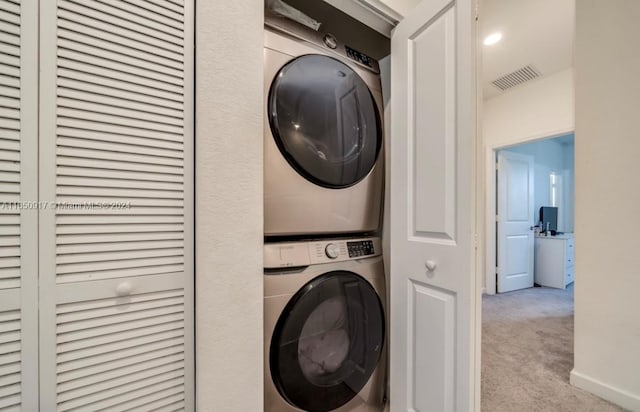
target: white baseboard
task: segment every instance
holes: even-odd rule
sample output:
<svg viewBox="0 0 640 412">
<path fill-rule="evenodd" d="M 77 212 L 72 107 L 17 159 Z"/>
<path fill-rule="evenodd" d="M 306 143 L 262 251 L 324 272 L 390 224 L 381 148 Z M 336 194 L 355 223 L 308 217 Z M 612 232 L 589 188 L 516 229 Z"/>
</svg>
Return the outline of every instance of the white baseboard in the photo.
<svg viewBox="0 0 640 412">
<path fill-rule="evenodd" d="M 630 393 L 602 382 L 590 377 L 575 371 L 575 369 L 570 372 L 570 383 L 579 388 L 585 390 L 622 407 L 634 411 L 640 411 L 640 395 Z"/>
</svg>

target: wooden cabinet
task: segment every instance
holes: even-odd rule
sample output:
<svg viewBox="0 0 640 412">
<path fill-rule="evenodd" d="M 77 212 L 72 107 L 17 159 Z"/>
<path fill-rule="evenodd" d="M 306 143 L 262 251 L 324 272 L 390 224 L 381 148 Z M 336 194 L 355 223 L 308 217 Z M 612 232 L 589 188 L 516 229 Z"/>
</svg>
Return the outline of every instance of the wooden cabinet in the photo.
<svg viewBox="0 0 640 412">
<path fill-rule="evenodd" d="M 566 234 L 564 235 L 545 237 L 536 237 L 535 242 L 535 264 L 534 269 L 535 273 L 534 280 L 538 285 L 556 288 L 566 288 L 566 286 L 574 281 L 574 241 L 573 234 Z"/>
</svg>

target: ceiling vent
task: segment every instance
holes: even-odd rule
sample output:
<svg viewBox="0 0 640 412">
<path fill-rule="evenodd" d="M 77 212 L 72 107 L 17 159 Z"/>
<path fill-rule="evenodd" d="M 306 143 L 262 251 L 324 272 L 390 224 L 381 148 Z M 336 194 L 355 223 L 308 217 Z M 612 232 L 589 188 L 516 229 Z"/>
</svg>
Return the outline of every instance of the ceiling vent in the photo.
<svg viewBox="0 0 640 412">
<path fill-rule="evenodd" d="M 504 91 L 522 84 L 526 82 L 541 76 L 541 73 L 530 64 L 511 73 L 505 75 L 491 82 L 495 86 L 501 90 Z"/>
</svg>

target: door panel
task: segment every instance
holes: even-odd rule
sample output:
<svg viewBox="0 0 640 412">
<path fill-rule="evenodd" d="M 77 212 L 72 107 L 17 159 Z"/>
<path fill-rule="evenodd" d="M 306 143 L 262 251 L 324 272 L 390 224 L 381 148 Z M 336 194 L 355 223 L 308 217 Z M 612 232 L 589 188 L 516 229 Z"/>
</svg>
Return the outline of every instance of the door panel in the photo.
<svg viewBox="0 0 640 412">
<path fill-rule="evenodd" d="M 43 309 L 40 322 L 41 410 L 80 410 L 150 408 L 194 409 L 193 188 L 193 2 L 68 1 L 39 3 L 45 17 L 41 19 L 40 90 L 40 199 L 57 203 L 57 207 L 40 212 L 40 299 Z"/>
<path fill-rule="evenodd" d="M 408 326 L 409 346 L 407 363 L 409 368 L 408 376 L 413 378 L 410 384 L 407 409 L 418 411 L 442 411 L 453 410 L 454 395 L 453 390 L 455 384 L 453 375 L 455 354 L 454 347 L 455 320 L 454 315 L 456 303 L 455 296 L 451 293 L 442 291 L 425 284 L 411 281 L 409 295 L 409 311 Z"/>
<path fill-rule="evenodd" d="M 37 330 L 38 326 L 37 275 L 37 218 L 38 214 L 37 177 L 37 53 L 37 29 L 38 13 L 37 2 L 0 0 L 0 342 L 0 410 L 38 410 L 38 373 Z"/>
<path fill-rule="evenodd" d="M 534 213 L 533 190 L 534 174 L 533 165 L 533 157 L 506 151 L 499 151 L 498 156 L 498 203 L 497 207 L 498 219 L 498 279 L 497 292 L 501 293 L 533 286 L 534 280 L 533 264 L 534 260 L 534 238 L 532 230 Z"/>
<path fill-rule="evenodd" d="M 408 131 L 411 136 L 413 145 L 410 149 L 414 155 L 413 160 L 415 171 L 410 194 L 414 194 L 413 210 L 411 214 L 414 218 L 414 235 L 428 239 L 455 240 L 455 192 L 456 188 L 455 169 L 455 55 L 450 51 L 455 49 L 455 8 L 451 6 L 433 22 L 422 27 L 409 38 L 409 87 L 414 89 L 413 98 L 409 103 L 409 124 L 414 126 Z"/>
<path fill-rule="evenodd" d="M 391 409 L 395 411 L 468 411 L 473 403 L 475 316 L 476 289 L 474 273 L 473 223 L 474 203 L 473 171 L 475 136 L 475 19 L 473 2 L 469 0 L 424 0 L 401 21 L 392 36 L 391 71 L 391 136 L 390 159 L 391 271 L 391 343 Z"/>
</svg>

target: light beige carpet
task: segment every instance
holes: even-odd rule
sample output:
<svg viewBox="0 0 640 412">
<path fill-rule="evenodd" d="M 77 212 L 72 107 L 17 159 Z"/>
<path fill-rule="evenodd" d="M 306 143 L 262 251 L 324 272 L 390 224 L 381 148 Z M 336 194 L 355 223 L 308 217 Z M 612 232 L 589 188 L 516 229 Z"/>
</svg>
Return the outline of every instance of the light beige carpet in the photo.
<svg viewBox="0 0 640 412">
<path fill-rule="evenodd" d="M 543 288 L 533 288 L 496 295 L 483 296 L 482 359 L 482 387 L 481 396 L 483 412 L 520 412 L 537 411 L 562 412 L 566 411 L 595 412 L 622 411 L 622 409 L 569 384 L 569 375 L 573 365 L 573 285 L 566 290 Z"/>
</svg>

